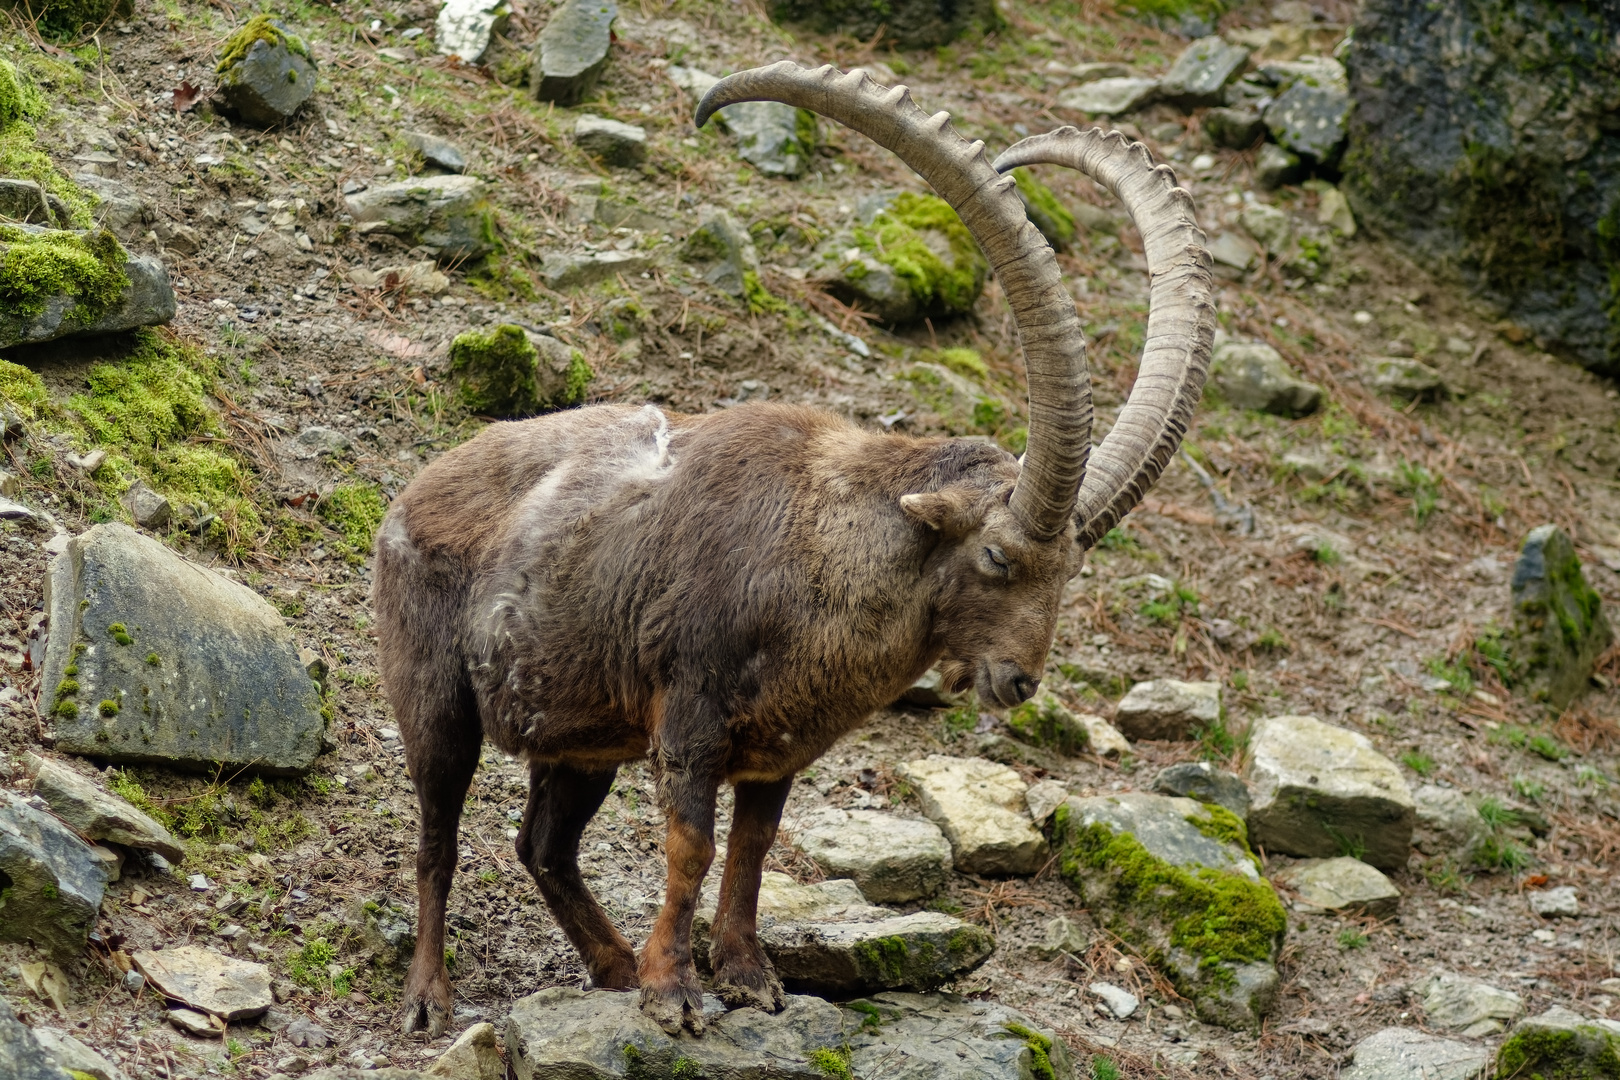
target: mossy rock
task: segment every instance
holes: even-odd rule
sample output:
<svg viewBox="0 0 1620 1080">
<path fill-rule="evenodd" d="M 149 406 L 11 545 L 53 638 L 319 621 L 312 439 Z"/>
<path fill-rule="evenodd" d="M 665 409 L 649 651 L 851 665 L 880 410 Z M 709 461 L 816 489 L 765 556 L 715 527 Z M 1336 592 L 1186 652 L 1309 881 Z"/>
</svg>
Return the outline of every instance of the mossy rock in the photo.
<svg viewBox="0 0 1620 1080">
<path fill-rule="evenodd" d="M 174 317 L 177 304 L 164 266 L 154 256 L 130 256 L 110 232 L 98 228 L 82 233 L 25 225 L 0 225 L 0 347 L 49 340 L 81 333 L 104 333 L 166 323 Z"/>
<path fill-rule="evenodd" d="M 1135 946 L 1195 1004 L 1201 1020 L 1236 1029 L 1255 1029 L 1274 1003 L 1279 979 L 1275 964 L 1286 930 L 1286 915 L 1272 887 L 1260 877 L 1242 822 L 1226 809 L 1189 800 L 1141 793 L 1084 799 L 1072 798 L 1053 813 L 1052 840 L 1062 874 L 1104 926 Z"/>
<path fill-rule="evenodd" d="M 246 122 L 266 126 L 282 122 L 291 117 L 315 91 L 316 66 L 307 43 L 277 19 L 263 13 L 253 17 L 226 41 L 216 66 L 220 93 L 225 107 Z"/>
<path fill-rule="evenodd" d="M 1587 1019 L 1565 1008 L 1556 1006 L 1543 1014 L 1520 1021 L 1498 1051 L 1495 1080 L 1530 1077 L 1542 1080 L 1620 1080 L 1620 1022 L 1604 1019 Z"/>
<path fill-rule="evenodd" d="M 1613 638 L 1598 595 L 1585 579 L 1581 563 L 1566 532 L 1551 523 L 1532 530 L 1523 543 L 1512 581 L 1513 624 L 1509 652 L 1518 678 L 1536 701 L 1544 701 L 1553 711 L 1561 711 L 1583 690 L 1596 660 Z"/>
<path fill-rule="evenodd" d="M 450 347 L 451 369 L 459 382 L 461 403 L 476 413 L 501 418 L 515 418 L 582 403 L 593 374 L 582 352 L 545 335 L 530 336 L 523 328 L 506 323 L 487 333 L 468 331 L 455 338 Z"/>
<path fill-rule="evenodd" d="M 1059 698 L 1048 692 L 1042 692 L 1039 696 L 1016 707 L 1007 714 L 1007 725 L 1020 740 L 1035 746 L 1054 749 L 1063 754 L 1073 755 L 1084 752 L 1089 745 L 1089 735 L 1087 730 Z"/>
<path fill-rule="evenodd" d="M 1031 223 L 1038 229 L 1056 252 L 1066 251 L 1074 242 L 1076 235 L 1076 221 L 1073 214 L 1048 187 L 1039 181 L 1028 169 L 1020 167 L 1013 171 L 1018 193 Z"/>
<path fill-rule="evenodd" d="M 989 265 L 969 231 L 946 202 L 934 196 L 909 192 L 863 200 L 860 222 L 851 235 L 835 239 L 824 248 L 818 277 L 835 296 L 872 312 L 885 323 L 902 324 L 963 314 L 971 310 L 988 279 Z"/>
</svg>

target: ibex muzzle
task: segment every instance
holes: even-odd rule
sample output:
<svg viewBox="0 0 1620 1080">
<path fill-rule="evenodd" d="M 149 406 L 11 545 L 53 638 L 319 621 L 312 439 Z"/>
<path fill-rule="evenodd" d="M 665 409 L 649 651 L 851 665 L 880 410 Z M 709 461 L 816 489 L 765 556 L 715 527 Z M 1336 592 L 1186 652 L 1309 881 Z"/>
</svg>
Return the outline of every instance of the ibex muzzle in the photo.
<svg viewBox="0 0 1620 1080">
<path fill-rule="evenodd" d="M 739 100 L 779 100 L 833 117 L 896 152 L 950 202 L 987 252 L 1018 324 L 1029 372 L 1031 434 L 1022 460 L 978 441 L 876 435 L 817 410 L 762 403 L 699 417 L 670 416 L 653 407 L 598 406 L 492 427 L 427 467 L 394 503 L 377 537 L 376 602 L 384 684 L 399 721 L 421 808 L 418 945 L 405 990 L 404 1027 L 442 1031 L 451 1013 L 442 935 L 460 811 L 485 738 L 529 763 L 532 782 L 516 850 L 599 987 L 640 990 L 644 1008 L 667 1029 L 701 1031 L 701 990 L 690 953 L 691 917 L 714 853 L 714 799 L 722 782 L 735 785 L 735 808 L 712 938 L 713 988 L 728 1004 L 780 1009 L 783 992 L 754 932 L 760 874 L 794 775 L 937 662 L 948 681 L 1002 707 L 1025 701 L 1038 687 L 1063 591 L 1088 548 L 1132 508 L 1175 452 L 1205 378 L 1214 326 L 1208 258 L 1187 196 L 1141 147 L 1116 135 L 1066 129 L 1017 144 L 993 166 L 939 116 L 923 115 L 904 88 L 884 89 L 861 74 L 782 63 L 728 77 L 705 95 L 697 120 Z M 1143 235 L 1153 281 L 1147 343 L 1136 384 L 1112 431 L 1092 453 L 1090 396 L 1081 328 L 1052 254 L 999 169 L 1045 161 L 1081 168 L 1122 198 Z M 621 764 L 651 755 L 667 820 L 668 897 L 639 959 L 586 888 L 577 865 L 577 843 Z"/>
</svg>

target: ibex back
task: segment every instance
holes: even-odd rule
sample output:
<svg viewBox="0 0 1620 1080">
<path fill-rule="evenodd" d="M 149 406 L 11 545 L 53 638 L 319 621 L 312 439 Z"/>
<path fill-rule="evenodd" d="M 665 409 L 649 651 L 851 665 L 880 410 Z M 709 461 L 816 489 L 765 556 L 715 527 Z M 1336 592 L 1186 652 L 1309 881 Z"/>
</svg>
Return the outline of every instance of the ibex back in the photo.
<svg viewBox="0 0 1620 1080">
<path fill-rule="evenodd" d="M 653 407 L 601 406 L 492 427 L 427 467 L 395 502 L 377 536 L 376 599 L 384 685 L 397 714 L 421 808 L 418 945 L 406 987 L 404 1028 L 444 1029 L 450 1002 L 442 935 L 462 804 L 485 739 L 529 762 L 532 783 L 516 849 L 598 987 L 641 990 L 643 1007 L 667 1029 L 702 1031 L 701 992 L 690 950 L 691 917 L 714 852 L 714 805 L 720 784 L 735 785 L 735 806 L 712 941 L 713 989 L 730 1005 L 780 1009 L 783 991 L 754 933 L 760 873 L 794 775 L 937 662 L 948 682 L 1000 707 L 1026 701 L 1039 685 L 1064 585 L 1079 569 L 1084 550 L 1131 508 L 1174 451 L 1203 381 L 1212 330 L 1207 263 L 1184 191 L 1121 137 L 1065 130 L 1018 144 L 995 167 L 1046 161 L 1084 168 L 1123 197 L 1143 232 L 1155 284 L 1149 338 L 1136 390 L 1087 472 L 1091 416 L 1080 329 L 1050 252 L 981 150 L 860 74 L 782 64 L 727 78 L 704 99 L 698 118 L 734 101 L 770 98 L 825 112 L 895 150 L 953 204 L 989 254 L 1019 324 L 1031 375 L 1031 438 L 1023 461 L 980 441 L 881 436 L 814 409 L 754 404 L 699 418 L 668 415 Z M 579 838 L 622 764 L 651 755 L 667 820 L 668 897 L 639 959 L 585 887 L 576 861 Z"/>
</svg>

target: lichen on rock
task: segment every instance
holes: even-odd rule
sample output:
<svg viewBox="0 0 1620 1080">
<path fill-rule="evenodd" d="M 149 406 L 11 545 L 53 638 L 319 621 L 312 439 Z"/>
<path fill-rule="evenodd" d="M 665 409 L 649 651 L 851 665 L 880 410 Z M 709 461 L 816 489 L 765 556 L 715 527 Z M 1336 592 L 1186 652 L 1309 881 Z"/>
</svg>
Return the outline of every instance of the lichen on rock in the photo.
<svg viewBox="0 0 1620 1080">
<path fill-rule="evenodd" d="M 1065 207 L 1052 191 L 1027 169 L 1022 167 L 1012 170 L 1018 192 L 1030 220 L 1057 252 L 1063 252 L 1075 241 L 1076 223 L 1073 213 Z"/>
<path fill-rule="evenodd" d="M 581 403 L 594 373 L 581 352 L 551 338 L 531 337 L 520 327 L 506 323 L 487 333 L 468 331 L 456 337 L 450 347 L 451 368 L 461 382 L 460 398 L 468 408 L 480 414 L 508 418 L 532 415 L 548 408 L 563 408 Z"/>
<path fill-rule="evenodd" d="M 1612 633 L 1602 609 L 1600 597 L 1585 579 L 1580 560 L 1566 532 L 1551 523 L 1532 530 L 1523 543 L 1512 581 L 1513 621 L 1511 657 L 1532 697 L 1560 711 L 1582 690 L 1598 656 L 1612 639 Z"/>
</svg>

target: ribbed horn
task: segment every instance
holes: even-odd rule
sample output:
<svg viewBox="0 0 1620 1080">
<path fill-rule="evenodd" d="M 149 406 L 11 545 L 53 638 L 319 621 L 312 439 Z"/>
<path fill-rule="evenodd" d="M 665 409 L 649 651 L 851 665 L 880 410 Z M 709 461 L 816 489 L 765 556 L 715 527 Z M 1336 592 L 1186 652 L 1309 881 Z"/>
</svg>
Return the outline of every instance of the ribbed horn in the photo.
<svg viewBox="0 0 1620 1080">
<path fill-rule="evenodd" d="M 1061 533 L 1072 511 L 1086 468 L 1093 414 L 1082 331 L 1073 302 L 1063 286 L 1054 253 L 1028 220 L 1011 178 L 999 176 L 985 159 L 982 142 L 967 142 L 951 129 L 947 112 L 928 116 L 913 101 L 907 87 L 884 88 L 859 69 L 846 74 L 828 65 L 812 70 L 787 61 L 730 75 L 709 90 L 698 105 L 695 121 L 700 128 L 717 110 L 742 101 L 773 100 L 828 116 L 895 153 L 953 207 L 986 253 L 1010 305 L 1018 327 L 1029 377 L 1029 439 L 1010 505 L 1026 529 L 1044 540 Z"/>
<path fill-rule="evenodd" d="M 1080 491 L 1075 512 L 1079 544 L 1088 548 L 1119 523 L 1155 483 L 1181 443 L 1208 373 L 1216 319 L 1211 262 L 1190 194 L 1178 185 L 1169 166 L 1155 166 L 1146 148 L 1119 133 L 1066 127 L 1022 140 L 997 157 L 993 167 L 999 172 L 1036 164 L 1057 164 L 1080 170 L 1113 192 L 1125 205 L 1143 239 L 1151 282 L 1147 334 L 1138 376 L 1117 422 L 1094 452 Z"/>
</svg>

